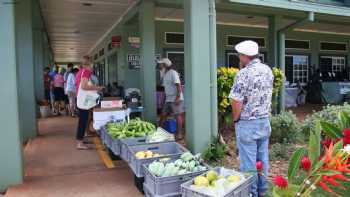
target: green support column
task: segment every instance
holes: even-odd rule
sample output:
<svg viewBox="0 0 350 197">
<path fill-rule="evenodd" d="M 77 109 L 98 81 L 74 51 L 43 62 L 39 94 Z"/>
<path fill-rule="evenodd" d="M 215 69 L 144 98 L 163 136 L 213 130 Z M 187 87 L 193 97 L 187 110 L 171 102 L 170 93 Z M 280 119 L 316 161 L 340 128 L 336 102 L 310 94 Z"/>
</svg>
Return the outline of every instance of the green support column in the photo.
<svg viewBox="0 0 350 197">
<path fill-rule="evenodd" d="M 43 100 L 44 98 L 44 88 L 43 79 L 44 59 L 44 43 L 43 38 L 44 40 L 43 33 L 40 27 L 35 27 L 34 32 L 34 60 L 35 64 L 34 65 L 35 71 L 34 75 L 35 79 L 35 90 L 36 100 Z"/>
<path fill-rule="evenodd" d="M 279 54 L 279 65 L 284 74 L 285 72 L 285 36 L 286 32 L 294 30 L 294 29 L 302 26 L 311 22 L 314 22 L 314 12 L 308 12 L 306 16 L 305 17 L 298 20 L 293 23 L 286 26 L 282 28 L 279 28 L 278 33 L 278 42 L 279 48 L 278 46 Z M 283 85 L 281 89 L 280 95 L 279 106 L 279 111 L 284 111 L 285 109 L 285 86 Z"/>
<path fill-rule="evenodd" d="M 157 122 L 156 99 L 156 77 L 155 46 L 155 23 L 154 19 L 155 9 L 155 5 L 153 0 L 142 0 L 140 7 L 139 20 L 140 30 L 141 46 L 140 50 L 141 64 L 141 68 L 140 73 L 141 77 L 141 89 L 143 97 L 144 111 L 143 115 L 146 120 L 153 122 Z"/>
<path fill-rule="evenodd" d="M 36 108 L 34 84 L 34 66 L 33 39 L 33 35 L 32 12 L 32 1 L 28 0 L 19 0 L 16 5 L 16 46 L 17 60 L 19 80 L 18 83 L 19 93 L 19 115 L 20 125 L 22 136 L 22 140 L 25 141 L 36 136 L 37 132 L 36 112 Z"/>
<path fill-rule="evenodd" d="M 192 151 L 196 153 L 201 152 L 207 147 L 210 142 L 211 136 L 211 106 L 210 75 L 211 66 L 210 63 L 210 45 L 208 41 L 210 40 L 209 11 L 209 2 L 201 0 L 184 0 L 185 24 L 185 79 L 186 83 L 185 92 L 186 114 L 186 138 L 187 144 Z"/>
<path fill-rule="evenodd" d="M 5 190 L 8 186 L 21 183 L 23 179 L 22 145 L 20 138 L 20 130 L 18 98 L 18 73 L 16 61 L 15 26 L 15 13 L 14 4 L 7 0 L 0 0 L 0 53 L 0 63 L 1 67 L 0 78 L 0 83 L 4 85 L 1 87 L 2 95 L 7 95 L 1 97 L 0 108 L 0 123 L 2 127 L 1 129 L 0 146 L 0 192 Z"/>
<path fill-rule="evenodd" d="M 278 26 L 280 17 L 278 16 L 269 16 L 268 19 L 268 63 L 270 67 L 278 66 Z"/>
<path fill-rule="evenodd" d="M 311 55 L 311 61 L 309 62 L 313 63 L 309 65 L 312 66 L 316 69 L 319 68 L 319 50 L 320 52 L 319 44 L 319 40 L 317 38 L 314 38 L 310 39 Z M 348 65 L 350 65 L 349 63 Z"/>
<path fill-rule="evenodd" d="M 279 56 L 278 61 L 280 69 L 281 69 L 284 74 L 285 72 L 285 33 L 283 32 L 279 32 L 278 35 L 278 42 L 279 48 L 278 46 Z M 284 111 L 285 109 L 285 86 L 283 85 L 281 89 L 281 91 L 279 97 L 279 111 Z"/>
<path fill-rule="evenodd" d="M 118 58 L 117 59 L 117 71 L 118 77 L 117 75 L 118 83 L 126 87 L 125 76 L 126 70 L 128 66 L 127 65 L 127 58 L 126 60 L 127 52 L 127 48 L 128 42 L 125 41 L 129 38 L 128 37 L 126 31 L 126 29 L 123 24 L 123 27 L 122 25 L 121 30 L 122 40 L 120 49 L 118 49 L 117 54 Z"/>
<path fill-rule="evenodd" d="M 272 67 L 276 66 L 280 68 L 280 64 L 279 57 L 280 57 L 279 42 L 278 32 L 281 27 L 281 16 L 277 16 L 273 15 L 275 16 L 269 16 L 268 19 L 268 65 Z M 280 102 L 281 98 L 280 95 L 279 95 L 274 98 L 274 102 L 272 103 L 277 104 L 273 106 L 274 112 L 280 112 Z"/>
<path fill-rule="evenodd" d="M 214 138 L 218 136 L 218 106 L 217 85 L 217 32 L 216 13 L 215 0 L 209 0 L 209 26 L 210 32 L 209 30 L 210 42 L 210 59 L 211 69 L 210 73 L 211 83 L 211 129 L 212 138 Z"/>
<path fill-rule="evenodd" d="M 348 64 L 347 68 L 348 74 L 350 70 L 350 66 L 349 68 L 350 64 L 350 52 L 349 48 L 350 44 L 350 41 L 348 41 L 347 45 L 348 43 L 348 52 L 346 60 L 347 58 L 347 66 Z"/>
<path fill-rule="evenodd" d="M 104 64 L 105 70 L 105 84 L 103 85 L 107 86 L 110 81 L 109 77 L 110 67 L 110 61 L 109 63 L 108 58 L 107 51 L 104 59 L 105 59 L 104 63 L 105 61 L 105 66 Z M 106 50 L 108 50 L 107 48 Z"/>
</svg>

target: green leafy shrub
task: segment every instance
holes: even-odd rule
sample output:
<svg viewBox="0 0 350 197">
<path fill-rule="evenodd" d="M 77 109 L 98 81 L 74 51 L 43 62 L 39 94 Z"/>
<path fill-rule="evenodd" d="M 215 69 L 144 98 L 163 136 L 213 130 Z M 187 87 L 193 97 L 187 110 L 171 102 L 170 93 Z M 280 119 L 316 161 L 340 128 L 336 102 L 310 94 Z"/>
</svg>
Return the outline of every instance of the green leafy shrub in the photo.
<svg viewBox="0 0 350 197">
<path fill-rule="evenodd" d="M 338 115 L 340 111 L 344 111 L 346 113 L 350 114 L 350 106 L 347 102 L 342 105 L 328 105 L 324 107 L 321 111 L 315 112 L 312 114 L 306 117 L 305 121 L 303 123 L 301 128 L 304 135 L 304 136 L 308 137 L 310 133 L 310 131 L 314 129 L 318 121 L 326 121 L 332 124 L 333 124 L 337 123 L 338 117 Z"/>
<path fill-rule="evenodd" d="M 221 144 L 217 138 L 216 138 L 202 154 L 202 158 L 207 162 L 213 164 L 220 164 L 223 160 L 225 158 L 226 154 L 228 151 L 228 146 L 225 144 Z"/>
<path fill-rule="evenodd" d="M 286 111 L 271 117 L 271 129 L 272 127 L 271 136 L 271 141 L 274 142 L 296 142 L 301 134 L 301 125 L 297 118 L 295 114 L 294 114 L 290 111 Z"/>
<path fill-rule="evenodd" d="M 274 161 L 287 160 L 289 157 L 287 148 L 288 146 L 288 144 L 284 142 L 282 143 L 275 143 L 271 145 L 269 153 L 270 160 Z"/>
</svg>

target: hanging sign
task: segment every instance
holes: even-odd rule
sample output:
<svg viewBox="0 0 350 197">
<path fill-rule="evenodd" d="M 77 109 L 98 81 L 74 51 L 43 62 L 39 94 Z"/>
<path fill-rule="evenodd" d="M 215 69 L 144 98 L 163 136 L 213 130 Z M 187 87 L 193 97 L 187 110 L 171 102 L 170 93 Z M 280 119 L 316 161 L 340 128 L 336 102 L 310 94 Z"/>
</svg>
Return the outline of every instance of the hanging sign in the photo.
<svg viewBox="0 0 350 197">
<path fill-rule="evenodd" d="M 140 48 L 140 37 L 130 37 L 129 36 L 128 41 L 132 47 L 136 48 Z"/>
<path fill-rule="evenodd" d="M 140 55 L 136 54 L 128 54 L 127 56 L 127 60 L 129 68 L 130 69 L 139 69 L 140 67 Z"/>
<path fill-rule="evenodd" d="M 112 48 L 119 48 L 121 45 L 122 37 L 120 36 L 112 36 L 112 43 L 111 41 Z"/>
<path fill-rule="evenodd" d="M 127 60 L 129 69 L 139 69 L 141 65 L 140 59 L 140 55 L 138 54 L 128 54 L 127 56 Z M 159 54 L 155 54 L 155 63 L 157 63 L 157 61 L 161 59 L 161 55 Z"/>
</svg>

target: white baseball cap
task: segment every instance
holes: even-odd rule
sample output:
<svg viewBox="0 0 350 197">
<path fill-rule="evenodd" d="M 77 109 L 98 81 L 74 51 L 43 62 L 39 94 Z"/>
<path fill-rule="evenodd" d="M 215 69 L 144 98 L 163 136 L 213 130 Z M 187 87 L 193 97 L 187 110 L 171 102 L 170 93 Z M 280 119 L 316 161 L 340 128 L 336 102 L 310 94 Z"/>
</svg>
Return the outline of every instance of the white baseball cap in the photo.
<svg viewBox="0 0 350 197">
<path fill-rule="evenodd" d="M 158 59 L 157 63 L 162 64 L 163 64 L 167 67 L 168 67 L 172 66 L 172 62 L 167 58 L 163 58 L 159 60 Z"/>
<path fill-rule="evenodd" d="M 239 43 L 235 46 L 235 49 L 238 53 L 249 56 L 253 56 L 258 55 L 259 51 L 259 47 L 257 43 L 251 40 L 247 40 Z"/>
</svg>

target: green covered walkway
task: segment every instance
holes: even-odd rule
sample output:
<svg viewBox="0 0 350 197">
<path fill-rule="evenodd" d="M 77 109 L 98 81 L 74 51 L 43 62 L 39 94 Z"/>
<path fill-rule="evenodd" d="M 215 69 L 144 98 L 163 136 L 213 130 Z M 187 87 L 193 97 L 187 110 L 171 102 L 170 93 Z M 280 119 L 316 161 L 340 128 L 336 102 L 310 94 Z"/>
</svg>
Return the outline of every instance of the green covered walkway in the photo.
<svg viewBox="0 0 350 197">
<path fill-rule="evenodd" d="M 156 94 L 157 88 L 155 57 L 172 54 L 175 58 L 182 55 L 182 60 L 185 85 L 186 124 L 186 142 L 190 150 L 197 153 L 204 150 L 218 131 L 216 70 L 218 66 L 227 65 L 235 55 L 233 50 L 234 42 L 240 39 L 254 38 L 261 41 L 262 56 L 270 66 L 277 66 L 286 72 L 286 56 L 303 54 L 308 59 L 307 66 L 320 66 L 322 56 L 336 56 L 343 61 L 336 67 L 345 68 L 346 64 L 350 65 L 350 9 L 348 0 L 341 4 L 323 5 L 320 1 L 260 0 L 24 0 L 0 0 L 0 82 L 1 86 L 0 119 L 1 130 L 0 145 L 0 194 L 9 187 L 6 196 L 22 197 L 30 194 L 34 196 L 53 196 L 58 193 L 62 196 L 78 195 L 87 196 L 90 190 L 99 191 L 104 195 L 122 196 L 126 194 L 137 194 L 134 187 L 121 187 L 132 184 L 130 171 L 124 165 L 118 166 L 121 170 L 106 170 L 95 151 L 80 153 L 73 148 L 75 123 L 73 119 L 56 119 L 38 120 L 39 111 L 37 102 L 44 99 L 43 69 L 47 66 L 53 66 L 58 62 L 79 62 L 84 55 L 92 56 L 95 64 L 105 61 L 107 76 L 111 76 L 127 88 L 141 88 L 145 120 L 156 122 L 157 118 Z M 127 55 L 139 57 L 139 69 L 131 68 Z M 116 48 L 110 47 L 115 36 L 122 42 Z M 115 70 L 107 71 L 112 61 L 116 64 Z M 291 41 L 297 46 L 290 48 L 285 41 Z M 331 48 L 322 49 L 322 43 Z M 279 102 L 284 103 L 283 93 Z M 304 69 L 298 73 L 308 73 Z M 169 43 L 166 37 L 168 32 L 169 36 Z"/>
</svg>

